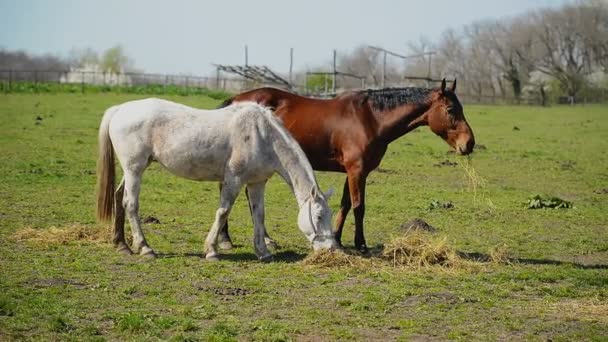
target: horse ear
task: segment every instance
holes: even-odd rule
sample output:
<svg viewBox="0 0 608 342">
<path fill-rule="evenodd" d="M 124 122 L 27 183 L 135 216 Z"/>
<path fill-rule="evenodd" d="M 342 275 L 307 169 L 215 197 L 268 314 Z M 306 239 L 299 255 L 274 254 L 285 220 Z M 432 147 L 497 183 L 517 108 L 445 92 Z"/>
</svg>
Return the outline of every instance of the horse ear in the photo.
<svg viewBox="0 0 608 342">
<path fill-rule="evenodd" d="M 440 89 L 442 93 L 445 91 L 446 85 L 446 80 L 444 77 L 442 80 Z"/>
<path fill-rule="evenodd" d="M 329 188 L 325 193 L 324 191 L 324 195 L 326 199 L 326 200 L 330 200 L 329 199 L 334 193 L 334 188 L 332 187 L 333 188 Z"/>
<path fill-rule="evenodd" d="M 451 91 L 454 93 L 455 93 L 457 81 L 455 77 L 451 87 Z"/>
</svg>

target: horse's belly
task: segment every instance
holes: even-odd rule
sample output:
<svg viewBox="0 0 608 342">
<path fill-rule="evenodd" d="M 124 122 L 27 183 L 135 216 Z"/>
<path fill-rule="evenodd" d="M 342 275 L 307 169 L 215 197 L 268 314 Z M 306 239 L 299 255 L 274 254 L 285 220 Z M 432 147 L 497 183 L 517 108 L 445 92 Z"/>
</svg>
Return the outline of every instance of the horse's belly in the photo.
<svg viewBox="0 0 608 342">
<path fill-rule="evenodd" d="M 160 158 L 156 160 L 170 172 L 181 177 L 199 181 L 221 181 L 223 177 L 225 165 L 225 157 L 223 156 L 205 155 L 207 156 L 186 156 L 168 159 L 166 158 Z"/>
</svg>

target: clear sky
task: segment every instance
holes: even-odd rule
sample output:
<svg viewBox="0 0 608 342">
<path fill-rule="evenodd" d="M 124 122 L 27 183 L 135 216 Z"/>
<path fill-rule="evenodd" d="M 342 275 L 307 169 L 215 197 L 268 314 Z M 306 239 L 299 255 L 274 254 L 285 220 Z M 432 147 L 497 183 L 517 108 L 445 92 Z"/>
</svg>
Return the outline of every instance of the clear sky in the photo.
<svg viewBox="0 0 608 342">
<path fill-rule="evenodd" d="M 249 64 L 265 64 L 280 72 L 287 72 L 289 65 L 289 48 L 294 47 L 294 69 L 299 70 L 329 63 L 333 48 L 346 52 L 361 44 L 373 44 L 406 54 L 408 41 L 416 41 L 423 35 L 435 42 L 446 28 L 459 28 L 476 20 L 509 17 L 535 8 L 560 6 L 568 0 L 416 0 L 345 0 L 341 1 L 323 0 L 250 0 L 189 1 L 185 0 L 0 0 L 0 48 L 12 50 L 20 49 L 37 54 L 50 53 L 66 57 L 72 48 L 91 48 L 101 51 L 117 44 L 122 45 L 137 67 L 147 72 L 207 75 L 214 70 L 211 63 L 232 64 L 244 64 L 244 44 L 249 45 Z"/>
</svg>

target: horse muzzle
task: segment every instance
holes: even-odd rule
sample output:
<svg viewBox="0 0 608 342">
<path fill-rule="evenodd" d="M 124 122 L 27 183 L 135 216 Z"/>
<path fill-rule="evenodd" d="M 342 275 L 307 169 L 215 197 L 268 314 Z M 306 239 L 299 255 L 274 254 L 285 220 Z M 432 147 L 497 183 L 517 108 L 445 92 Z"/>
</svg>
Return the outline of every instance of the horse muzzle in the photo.
<svg viewBox="0 0 608 342">
<path fill-rule="evenodd" d="M 313 250 L 317 251 L 320 250 L 336 250 L 340 249 L 338 244 L 333 236 L 325 237 L 320 237 L 318 236 L 314 238 L 312 242 Z"/>
<path fill-rule="evenodd" d="M 455 150 L 460 155 L 467 155 L 473 152 L 475 144 L 475 141 L 472 139 L 462 143 L 457 143 Z"/>
</svg>

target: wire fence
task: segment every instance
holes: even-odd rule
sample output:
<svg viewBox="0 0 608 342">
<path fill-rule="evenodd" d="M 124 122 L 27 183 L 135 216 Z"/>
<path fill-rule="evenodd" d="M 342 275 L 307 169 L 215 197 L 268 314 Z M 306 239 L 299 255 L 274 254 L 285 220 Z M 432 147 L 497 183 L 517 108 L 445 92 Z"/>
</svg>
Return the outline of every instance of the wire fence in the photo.
<svg viewBox="0 0 608 342">
<path fill-rule="evenodd" d="M 32 84 L 34 89 L 38 85 L 51 83 L 62 85 L 81 85 L 82 92 L 86 92 L 87 86 L 114 86 L 123 87 L 146 86 L 152 85 L 165 87 L 172 86 L 190 88 L 203 88 L 215 90 L 223 90 L 229 92 L 237 92 L 243 90 L 247 85 L 248 81 L 237 78 L 220 78 L 186 75 L 155 74 L 145 73 L 115 73 L 92 71 L 48 70 L 0 70 L 0 82 L 4 91 L 10 91 L 19 84 L 28 83 Z"/>
<path fill-rule="evenodd" d="M 178 92 L 184 94 L 193 94 L 205 90 L 216 91 L 228 93 L 237 93 L 254 88 L 268 85 L 281 87 L 275 84 L 265 84 L 242 78 L 228 77 L 210 77 L 187 75 L 155 74 L 149 73 L 115 73 L 92 71 L 55 70 L 0 70 L 0 92 L 13 92 L 28 91 L 33 92 L 58 91 L 82 92 L 110 90 L 126 92 L 155 93 Z M 334 76 L 330 73 L 307 73 L 306 77 L 301 80 L 301 85 L 295 86 L 291 89 L 303 95 L 327 98 L 344 91 L 379 87 L 378 81 L 367 81 L 362 77 L 351 77 L 352 75 L 339 73 Z M 530 94 L 519 98 L 497 94 L 474 94 L 459 92 L 458 96 L 464 104 L 509 104 L 516 105 L 521 104 L 534 105 L 557 104 L 604 103 L 608 102 L 608 90 L 603 89 L 595 94 L 582 96 L 574 99 L 562 97 L 544 98 L 539 94 Z M 385 86 L 396 87 L 415 86 L 426 87 L 438 85 L 438 80 L 430 79 L 423 77 L 405 77 L 388 82 Z M 309 85 L 309 76 L 319 74 L 324 76 L 324 81 L 316 87 Z M 332 82 L 336 82 L 335 89 Z"/>
</svg>

